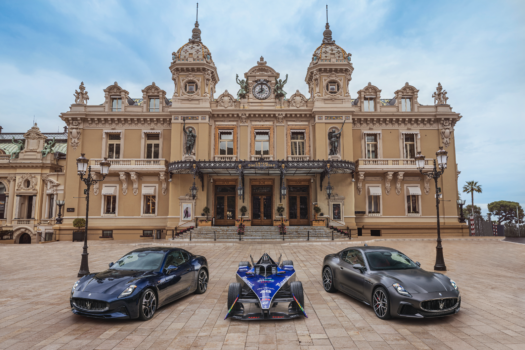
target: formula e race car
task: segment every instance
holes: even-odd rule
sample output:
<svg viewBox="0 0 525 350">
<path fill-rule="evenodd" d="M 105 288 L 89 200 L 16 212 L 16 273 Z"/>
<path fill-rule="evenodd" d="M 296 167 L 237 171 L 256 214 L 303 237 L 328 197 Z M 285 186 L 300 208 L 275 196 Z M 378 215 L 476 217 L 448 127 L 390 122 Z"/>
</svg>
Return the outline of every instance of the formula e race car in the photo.
<svg viewBox="0 0 525 350">
<path fill-rule="evenodd" d="M 251 263 L 244 261 L 240 262 L 236 277 L 238 283 L 231 283 L 228 292 L 228 313 L 225 318 L 230 317 L 241 320 L 256 320 L 291 319 L 303 316 L 307 317 L 303 307 L 304 303 L 304 297 L 302 283 L 297 280 L 292 260 L 286 260 L 281 263 L 281 255 L 277 263 L 265 252 L 256 264 L 250 255 Z M 245 304 L 254 304 L 254 312 L 245 312 Z M 247 305 L 246 309 L 253 307 Z"/>
</svg>

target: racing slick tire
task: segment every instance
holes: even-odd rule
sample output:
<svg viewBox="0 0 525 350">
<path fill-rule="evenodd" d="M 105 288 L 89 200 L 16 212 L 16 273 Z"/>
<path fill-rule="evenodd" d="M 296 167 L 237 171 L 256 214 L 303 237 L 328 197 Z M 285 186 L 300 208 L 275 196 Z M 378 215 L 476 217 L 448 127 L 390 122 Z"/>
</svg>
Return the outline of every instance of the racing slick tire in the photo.
<svg viewBox="0 0 525 350">
<path fill-rule="evenodd" d="M 282 263 L 283 267 L 285 265 L 289 265 L 293 266 L 293 261 L 291 260 L 284 260 Z"/>
<path fill-rule="evenodd" d="M 251 264 L 247 261 L 243 261 L 239 262 L 239 267 L 251 267 Z"/>
<path fill-rule="evenodd" d="M 323 282 L 323 286 L 326 292 L 331 293 L 335 293 L 337 290 L 334 285 L 334 280 L 332 271 L 330 267 L 326 266 L 323 270 L 322 276 Z"/>
<path fill-rule="evenodd" d="M 229 311 L 231 308 L 237 298 L 237 297 L 241 298 L 241 292 L 242 292 L 240 283 L 232 283 L 229 285 L 227 307 Z M 231 312 L 233 315 L 236 312 L 241 310 L 242 304 L 238 302 L 236 302 Z"/>
<path fill-rule="evenodd" d="M 387 320 L 391 318 L 390 311 L 390 300 L 388 292 L 384 287 L 379 287 L 374 290 L 372 298 L 372 306 L 377 317 L 383 320 Z"/>
<path fill-rule="evenodd" d="M 290 289 L 292 293 L 303 308 L 304 308 L 304 296 L 302 283 L 299 281 L 295 281 L 290 284 Z M 295 305 L 295 310 L 296 308 L 297 312 L 302 312 L 296 301 L 291 302 Z"/>
</svg>

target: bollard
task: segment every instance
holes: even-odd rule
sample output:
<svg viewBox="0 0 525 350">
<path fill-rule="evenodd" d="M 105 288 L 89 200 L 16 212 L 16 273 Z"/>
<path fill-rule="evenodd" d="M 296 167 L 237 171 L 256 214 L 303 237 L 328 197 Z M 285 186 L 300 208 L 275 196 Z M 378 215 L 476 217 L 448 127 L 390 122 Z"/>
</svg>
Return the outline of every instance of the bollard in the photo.
<svg viewBox="0 0 525 350">
<path fill-rule="evenodd" d="M 214 241 L 216 241 L 216 231 L 214 231 Z"/>
<path fill-rule="evenodd" d="M 334 239 L 334 232 L 332 229 L 332 242 Z"/>
<path fill-rule="evenodd" d="M 192 232 L 190 229 L 190 241 L 192 241 Z"/>
<path fill-rule="evenodd" d="M 172 230 L 172 240 L 174 240 L 174 234 L 175 230 Z"/>
<path fill-rule="evenodd" d="M 307 241 L 309 241 L 309 235 L 310 237 L 309 231 L 307 231 Z"/>
</svg>

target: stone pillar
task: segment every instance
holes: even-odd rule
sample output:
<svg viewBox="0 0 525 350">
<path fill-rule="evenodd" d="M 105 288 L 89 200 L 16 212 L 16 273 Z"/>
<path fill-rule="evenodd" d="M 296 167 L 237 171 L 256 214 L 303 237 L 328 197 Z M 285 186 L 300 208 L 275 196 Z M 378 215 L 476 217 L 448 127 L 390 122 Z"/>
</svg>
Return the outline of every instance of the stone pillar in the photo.
<svg viewBox="0 0 525 350">
<path fill-rule="evenodd" d="M 35 216 L 36 207 L 37 205 L 36 200 L 37 196 L 35 194 L 32 199 L 32 206 L 31 219 L 36 219 Z"/>
<path fill-rule="evenodd" d="M 8 177 L 9 185 L 9 197 L 7 201 L 7 225 L 12 225 L 13 213 L 14 204 L 15 196 L 15 187 L 16 177 L 14 176 L 10 176 L 12 177 Z"/>
<path fill-rule="evenodd" d="M 15 210 L 14 217 L 15 219 L 19 219 L 20 203 L 20 196 L 16 196 L 15 205 Z"/>
</svg>

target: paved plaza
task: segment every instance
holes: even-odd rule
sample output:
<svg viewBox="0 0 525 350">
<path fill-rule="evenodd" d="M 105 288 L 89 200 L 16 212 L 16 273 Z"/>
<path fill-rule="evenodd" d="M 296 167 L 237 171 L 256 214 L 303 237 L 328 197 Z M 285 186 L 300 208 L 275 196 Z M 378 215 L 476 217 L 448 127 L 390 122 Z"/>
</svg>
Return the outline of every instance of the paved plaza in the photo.
<svg viewBox="0 0 525 350">
<path fill-rule="evenodd" d="M 210 286 L 205 294 L 188 296 L 160 309 L 152 320 L 145 322 L 134 320 L 116 321 L 91 319 L 73 315 L 69 305 L 70 289 L 77 279 L 82 243 L 64 242 L 41 244 L 0 246 L 0 349 L 286 349 L 525 349 L 525 245 L 502 242 L 496 239 L 465 239 L 446 239 L 443 244 L 448 270 L 446 274 L 458 283 L 462 296 L 462 308 L 459 314 L 445 318 L 416 320 L 410 319 L 379 320 L 371 308 L 340 293 L 329 294 L 324 291 L 321 282 L 321 265 L 325 255 L 362 242 L 292 243 L 182 243 L 178 245 L 196 254 L 205 255 L 210 265 Z M 259 257 L 264 251 L 277 258 L 281 252 L 284 259 L 292 259 L 305 291 L 305 310 L 310 318 L 287 321 L 247 322 L 225 319 L 228 284 L 234 282 L 238 261 Z M 106 269 L 109 262 L 138 247 L 139 242 L 94 242 L 89 243 L 89 259 L 91 272 Z M 435 254 L 435 241 L 425 240 L 383 240 L 369 243 L 398 249 L 422 264 L 423 268 L 432 270 Z"/>
</svg>

